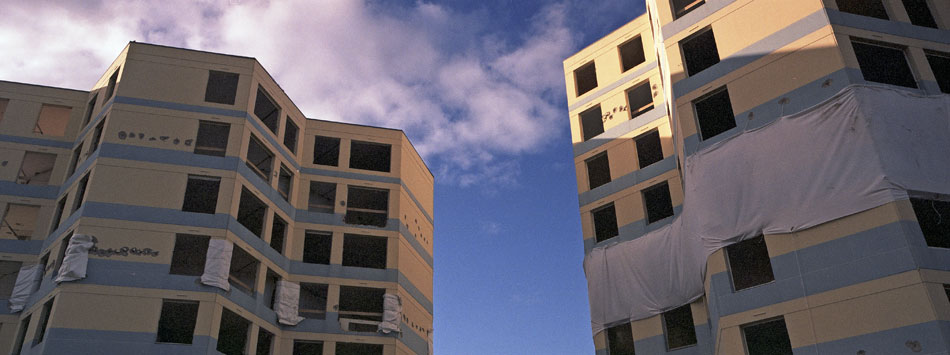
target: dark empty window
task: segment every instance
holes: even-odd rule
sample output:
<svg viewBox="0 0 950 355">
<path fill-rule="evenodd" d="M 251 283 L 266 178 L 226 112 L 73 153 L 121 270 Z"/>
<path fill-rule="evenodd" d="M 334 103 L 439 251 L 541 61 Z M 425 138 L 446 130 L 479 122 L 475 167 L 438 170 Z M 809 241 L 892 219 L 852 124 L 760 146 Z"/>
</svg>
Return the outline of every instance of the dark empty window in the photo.
<svg viewBox="0 0 950 355">
<path fill-rule="evenodd" d="M 262 234 L 267 206 L 245 187 L 242 187 L 242 192 L 240 197 L 240 201 L 237 219 L 239 223 L 245 227 L 255 235 L 261 238 Z"/>
<path fill-rule="evenodd" d="M 280 194 L 284 199 L 289 201 L 289 197 L 290 195 L 293 182 L 293 175 L 288 168 L 281 164 L 279 173 L 278 178 L 278 183 L 277 187 Z"/>
<path fill-rule="evenodd" d="M 336 342 L 335 355 L 383 355 L 384 346 L 380 344 L 348 343 Z"/>
<path fill-rule="evenodd" d="M 270 181 L 270 174 L 272 173 L 274 157 L 273 153 L 265 147 L 263 143 L 262 143 L 252 135 L 249 144 L 247 152 L 247 166 L 259 176 L 266 181 Z"/>
<path fill-rule="evenodd" d="M 940 89 L 944 93 L 950 93 L 950 54 L 931 52 L 928 51 L 926 56 L 933 73 Z"/>
<path fill-rule="evenodd" d="M 0 261 L 0 300 L 6 300 L 10 298 L 16 282 L 22 262 L 10 261 Z"/>
<path fill-rule="evenodd" d="M 632 329 L 630 322 L 607 328 L 607 340 L 608 354 L 613 355 L 635 355 L 634 338 L 633 340 Z"/>
<path fill-rule="evenodd" d="M 674 18 L 679 18 L 685 15 L 695 9 L 704 4 L 706 2 L 703 0 L 672 0 L 673 10 L 674 14 Z"/>
<path fill-rule="evenodd" d="M 323 355 L 323 343 L 318 341 L 305 341 L 295 340 L 293 346 L 293 355 Z"/>
<path fill-rule="evenodd" d="M 387 290 L 380 288 L 375 288 L 348 286 L 340 286 L 339 307 L 339 317 L 344 318 L 370 320 L 377 321 L 382 321 L 383 305 L 383 296 Z"/>
<path fill-rule="evenodd" d="M 350 168 L 386 172 L 390 172 L 391 156 L 391 145 L 367 142 L 352 141 L 351 146 L 351 151 L 349 165 Z"/>
<path fill-rule="evenodd" d="M 590 91 L 598 86 L 597 80 L 595 63 L 593 61 L 579 68 L 574 71 L 574 77 L 576 85 L 576 96 L 580 96 Z"/>
<path fill-rule="evenodd" d="M 336 188 L 336 184 L 332 183 L 315 181 L 311 181 L 310 188 L 308 206 L 308 210 L 312 212 L 333 213 Z"/>
<path fill-rule="evenodd" d="M 385 237 L 345 234 L 343 245 L 343 255 L 342 266 L 349 266 L 382 269 L 386 269 L 387 253 L 387 238 Z"/>
<path fill-rule="evenodd" d="M 742 326 L 742 330 L 745 340 L 746 348 L 749 355 L 792 355 L 793 352 L 785 322 L 783 318 L 773 320 L 749 325 Z"/>
<path fill-rule="evenodd" d="M 630 114 L 630 120 L 653 109 L 653 99 L 652 92 L 649 81 L 646 81 L 626 91 L 627 102 Z"/>
<path fill-rule="evenodd" d="M 234 246 L 232 252 L 231 261 L 229 271 L 229 281 L 230 285 L 243 291 L 249 295 L 254 296 L 254 291 L 256 283 L 256 278 L 259 264 L 258 260 L 238 246 Z"/>
<path fill-rule="evenodd" d="M 94 131 L 93 135 L 93 139 L 91 145 L 90 152 L 93 152 L 97 150 L 101 142 L 101 139 L 103 132 L 106 119 L 103 119 L 97 126 Z"/>
<path fill-rule="evenodd" d="M 278 215 L 274 214 L 273 218 L 270 245 L 272 248 L 280 253 L 283 253 L 283 249 L 284 241 L 286 236 L 287 228 L 287 223 L 281 218 Z"/>
<path fill-rule="evenodd" d="M 55 259 L 55 264 L 53 269 L 58 277 L 62 272 L 61 267 L 66 254 L 67 249 L 72 237 L 74 233 L 71 231 L 68 235 L 61 240 L 59 246 L 59 251 L 57 259 Z"/>
<path fill-rule="evenodd" d="M 78 183 L 76 192 L 74 198 L 74 204 L 72 208 L 72 212 L 74 212 L 80 208 L 83 204 L 89 180 L 89 174 L 87 173 Z"/>
<path fill-rule="evenodd" d="M 186 186 L 182 211 L 213 214 L 216 212 L 216 208 L 219 191 L 220 177 L 211 177 L 205 176 L 189 175 Z"/>
<path fill-rule="evenodd" d="M 589 187 L 591 190 L 610 182 L 611 180 L 609 161 L 607 152 L 606 151 L 585 161 L 587 168 Z"/>
<path fill-rule="evenodd" d="M 25 340 L 27 331 L 32 317 L 32 314 L 28 315 L 22 320 L 20 322 L 16 338 L 11 355 L 17 355 L 21 353 L 22 347 Z"/>
<path fill-rule="evenodd" d="M 619 46 L 620 58 L 621 56 L 622 71 L 624 72 L 644 62 L 645 58 L 641 37 L 638 36 L 626 42 L 625 42 Z"/>
<path fill-rule="evenodd" d="M 693 76 L 715 64 L 719 63 L 720 59 L 713 30 L 710 27 L 689 37 L 681 42 L 681 46 L 688 75 Z"/>
<path fill-rule="evenodd" d="M 950 202 L 915 198 L 911 198 L 911 203 L 919 225 L 923 233 L 927 245 L 931 247 L 950 248 Z"/>
<path fill-rule="evenodd" d="M 239 74 L 226 72 L 216 71 L 210 70 L 206 90 L 205 102 L 209 102 L 233 105 L 235 102 L 239 78 Z"/>
<path fill-rule="evenodd" d="M 839 11 L 859 15 L 872 17 L 887 20 L 888 16 L 885 8 L 881 0 L 836 0 Z"/>
<path fill-rule="evenodd" d="M 709 139 L 736 127 L 734 115 L 728 91 L 724 86 L 723 88 L 694 101 L 695 110 L 701 138 L 703 140 Z"/>
<path fill-rule="evenodd" d="M 16 184 L 39 185 L 48 185 L 58 156 L 55 154 L 25 151 L 16 179 Z"/>
<path fill-rule="evenodd" d="M 903 0 L 904 6 L 909 16 L 911 23 L 918 26 L 937 28 L 936 22 L 926 0 Z"/>
<path fill-rule="evenodd" d="M 612 203 L 608 205 L 592 211 L 592 215 L 593 219 L 596 242 L 600 242 L 617 236 L 619 233 L 615 207 L 613 203 Z"/>
<path fill-rule="evenodd" d="M 279 108 L 261 86 L 259 85 L 255 102 L 254 113 L 265 125 L 269 129 L 275 134 L 277 133 L 279 126 Z"/>
<path fill-rule="evenodd" d="M 169 343 L 192 344 L 199 307 L 199 302 L 195 301 L 163 300 L 158 327 L 156 342 L 165 343 Z"/>
<path fill-rule="evenodd" d="M 943 285 L 948 301 L 950 301 L 950 285 L 946 284 Z"/>
<path fill-rule="evenodd" d="M 856 55 L 864 80 L 912 88 L 917 88 L 917 84 L 906 57 L 903 48 L 873 44 L 862 42 L 852 39 L 852 46 Z"/>
<path fill-rule="evenodd" d="M 58 203 L 55 211 L 53 217 L 50 230 L 50 234 L 60 225 L 62 218 L 63 213 L 65 209 L 66 201 L 66 196 L 64 196 Z"/>
<path fill-rule="evenodd" d="M 333 137 L 315 136 L 314 149 L 314 154 L 313 163 L 319 165 L 338 166 L 340 143 L 340 138 Z"/>
<path fill-rule="evenodd" d="M 208 236 L 181 234 L 177 234 L 170 264 L 169 274 L 195 276 L 199 276 L 203 274 L 210 237 Z"/>
<path fill-rule="evenodd" d="M 267 331 L 262 328 L 259 329 L 256 351 L 255 355 L 270 355 L 272 351 L 273 342 L 274 338 L 274 334 Z"/>
<path fill-rule="evenodd" d="M 663 159 L 663 154 L 659 132 L 655 130 L 648 133 L 643 134 L 635 138 L 635 142 L 639 166 L 640 170 L 644 168 L 660 161 Z"/>
<path fill-rule="evenodd" d="M 78 168 L 79 162 L 81 155 L 83 144 L 81 143 L 73 152 L 70 163 L 69 168 L 69 173 L 67 174 L 67 178 L 73 174 L 76 170 Z"/>
<path fill-rule="evenodd" d="M 647 223 L 651 223 L 673 216 L 674 212 L 668 182 L 663 182 L 643 190 L 643 196 L 647 218 Z"/>
<path fill-rule="evenodd" d="M 195 142 L 195 146 L 194 153 L 199 154 L 215 156 L 225 156 L 228 140 L 230 125 L 225 123 L 221 123 L 208 121 L 200 121 L 197 136 Z"/>
<path fill-rule="evenodd" d="M 36 330 L 34 336 L 32 343 L 35 345 L 40 343 L 43 341 L 48 324 L 54 302 L 55 298 L 53 298 L 46 302 L 43 307 L 40 316 Z"/>
<path fill-rule="evenodd" d="M 663 321 L 665 328 L 665 333 L 668 351 L 697 344 L 697 339 L 690 305 L 688 304 L 663 313 Z"/>
<path fill-rule="evenodd" d="M 243 355 L 245 350 L 250 322 L 242 317 L 224 307 L 221 318 L 221 322 L 217 340 L 217 345 L 216 350 L 227 355 Z"/>
<path fill-rule="evenodd" d="M 604 132 L 604 129 L 601 108 L 599 105 L 582 112 L 579 116 L 583 138 L 585 142 Z"/>
<path fill-rule="evenodd" d="M 264 299 L 264 303 L 269 309 L 274 309 L 274 304 L 276 300 L 276 293 L 277 285 L 280 280 L 280 275 L 268 268 L 266 270 L 265 282 L 263 294 Z"/>
<path fill-rule="evenodd" d="M 774 277 L 764 236 L 758 236 L 726 247 L 726 253 L 734 288 L 737 291 L 774 281 Z"/>
<path fill-rule="evenodd" d="M 98 93 L 96 93 L 90 100 L 87 105 L 86 111 L 84 115 L 83 123 L 83 127 L 90 122 L 93 115 L 96 103 L 97 103 Z M 2 112 L 0 112 L 0 115 L 2 115 Z"/>
<path fill-rule="evenodd" d="M 292 153 L 296 153 L 296 148 L 298 136 L 298 128 L 296 124 L 287 116 L 285 124 L 285 129 L 283 142 L 284 146 L 288 148 Z"/>
<path fill-rule="evenodd" d="M 330 264 L 330 258 L 332 243 L 332 234 L 329 232 L 306 231 L 303 249 L 303 262 L 307 263 L 322 264 Z"/>
<path fill-rule="evenodd" d="M 298 308 L 298 314 L 303 317 L 314 319 L 325 319 L 328 294 L 328 285 L 324 284 L 308 283 L 300 283 L 300 292 Z"/>
<path fill-rule="evenodd" d="M 348 186 L 347 209 L 344 218 L 344 222 L 348 224 L 367 225 L 381 227 L 386 227 L 388 216 L 389 190 Z"/>
<path fill-rule="evenodd" d="M 117 68 L 109 79 L 108 83 L 104 97 L 104 100 L 109 100 L 107 99 L 111 98 L 114 93 L 117 82 L 117 80 L 119 73 L 119 68 Z"/>
</svg>

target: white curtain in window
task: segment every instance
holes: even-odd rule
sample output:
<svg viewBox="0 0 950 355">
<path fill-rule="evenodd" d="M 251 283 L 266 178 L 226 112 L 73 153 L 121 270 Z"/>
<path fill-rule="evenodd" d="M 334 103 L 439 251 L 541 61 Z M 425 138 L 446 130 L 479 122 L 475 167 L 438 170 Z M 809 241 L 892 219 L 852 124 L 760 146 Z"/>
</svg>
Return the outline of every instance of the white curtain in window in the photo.
<svg viewBox="0 0 950 355">
<path fill-rule="evenodd" d="M 42 269 L 46 265 L 36 264 L 31 265 L 22 266 L 19 271 L 12 293 L 8 301 L 11 313 L 20 312 L 25 306 L 29 297 L 33 292 L 40 280 L 39 278 Z"/>
<path fill-rule="evenodd" d="M 390 294 L 388 293 L 383 296 L 384 300 L 383 305 L 384 307 L 383 318 L 378 327 L 378 331 L 383 333 L 400 332 L 400 325 L 402 313 L 401 300 L 399 296 L 395 294 Z"/>
<path fill-rule="evenodd" d="M 71 237 L 64 256 L 55 281 L 57 283 L 80 280 L 86 277 L 88 258 L 88 252 L 95 244 L 95 237 L 83 234 L 76 234 Z"/>
<path fill-rule="evenodd" d="M 226 291 L 230 291 L 229 278 L 230 265 L 233 248 L 233 243 L 224 239 L 211 239 L 209 243 L 204 270 L 200 280 L 202 284 L 219 288 Z"/>
<path fill-rule="evenodd" d="M 278 281 L 276 293 L 275 311 L 278 317 L 278 323 L 286 325 L 295 326 L 306 318 L 300 317 L 298 312 L 299 308 L 299 303 L 300 287 L 298 283 L 281 280 Z"/>
</svg>

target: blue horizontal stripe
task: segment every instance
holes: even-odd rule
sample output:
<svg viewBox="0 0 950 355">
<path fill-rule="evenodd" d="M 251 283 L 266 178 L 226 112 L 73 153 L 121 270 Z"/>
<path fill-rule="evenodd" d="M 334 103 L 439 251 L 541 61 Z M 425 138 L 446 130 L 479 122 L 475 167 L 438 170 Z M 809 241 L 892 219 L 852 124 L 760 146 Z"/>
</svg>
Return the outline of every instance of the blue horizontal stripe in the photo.
<svg viewBox="0 0 950 355">
<path fill-rule="evenodd" d="M 602 95 L 610 91 L 627 84 L 631 81 L 657 68 L 656 60 L 651 62 L 640 64 L 641 67 L 621 77 L 608 85 L 586 94 L 586 97 L 569 106 L 568 110 L 573 111 L 584 106 L 589 103 L 598 98 Z"/>
<path fill-rule="evenodd" d="M 654 121 L 665 117 L 667 113 L 664 101 L 655 105 L 653 109 L 638 116 L 623 122 L 613 127 L 589 140 L 575 144 L 573 148 L 574 156 L 576 157 L 586 153 L 612 141 L 626 134 L 642 127 Z"/>
<path fill-rule="evenodd" d="M 580 193 L 578 197 L 580 207 L 582 207 L 631 187 L 659 176 L 676 168 L 676 155 L 671 155 L 658 162 L 644 168 L 633 171 L 596 188 Z"/>
</svg>

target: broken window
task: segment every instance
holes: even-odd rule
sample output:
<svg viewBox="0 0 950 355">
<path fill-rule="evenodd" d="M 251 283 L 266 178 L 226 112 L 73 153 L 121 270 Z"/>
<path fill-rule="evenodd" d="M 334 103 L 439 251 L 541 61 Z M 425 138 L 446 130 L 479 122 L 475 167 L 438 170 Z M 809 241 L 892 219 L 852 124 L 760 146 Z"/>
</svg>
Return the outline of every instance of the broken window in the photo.
<svg viewBox="0 0 950 355">
<path fill-rule="evenodd" d="M 723 87 L 701 98 L 694 101 L 694 105 L 701 138 L 702 140 L 706 140 L 725 132 L 736 127 L 736 123 L 727 88 Z"/>
<path fill-rule="evenodd" d="M 293 175 L 288 168 L 287 168 L 281 163 L 278 178 L 278 191 L 285 200 L 289 201 L 289 196 L 291 192 L 291 188 L 293 183 Z"/>
<path fill-rule="evenodd" d="M 881 0 L 836 0 L 839 11 L 859 15 L 873 17 L 886 20 L 888 19 L 887 12 Z"/>
<path fill-rule="evenodd" d="M 277 134 L 279 121 L 279 113 L 280 109 L 277 105 L 264 90 L 260 85 L 257 92 L 254 110 L 254 114 L 275 134 Z"/>
<path fill-rule="evenodd" d="M 270 245 L 272 248 L 282 254 L 283 250 L 283 246 L 286 235 L 287 223 L 281 218 L 278 215 L 274 214 L 273 218 Z"/>
<path fill-rule="evenodd" d="M 647 216 L 647 224 L 652 223 L 673 216 L 674 212 L 669 187 L 667 182 L 663 182 L 643 190 L 642 192 Z"/>
<path fill-rule="evenodd" d="M 103 119 L 96 127 L 93 134 L 93 139 L 91 145 L 90 152 L 96 151 L 100 145 L 106 119 Z"/>
<path fill-rule="evenodd" d="M 48 324 L 54 302 L 55 298 L 53 298 L 45 303 L 41 311 L 40 316 L 34 336 L 32 343 L 35 345 L 40 343 L 43 341 Z"/>
<path fill-rule="evenodd" d="M 272 350 L 274 334 L 269 332 L 262 328 L 259 328 L 257 344 L 256 349 L 256 355 L 270 355 Z"/>
<path fill-rule="evenodd" d="M 584 111 L 579 115 L 583 139 L 585 142 L 604 132 L 604 130 L 601 107 L 598 105 L 596 106 Z"/>
<path fill-rule="evenodd" d="M 292 355 L 323 355 L 323 343 L 319 341 L 310 341 L 294 340 Z"/>
<path fill-rule="evenodd" d="M 335 355 L 383 355 L 384 346 L 380 344 L 350 343 L 336 342 Z"/>
<path fill-rule="evenodd" d="M 72 212 L 76 211 L 82 206 L 88 184 L 89 178 L 88 172 L 78 183 L 76 193 L 74 197 L 74 204 L 72 208 Z"/>
<path fill-rule="evenodd" d="M 243 291 L 249 295 L 254 296 L 254 291 L 256 283 L 256 279 L 259 263 L 259 261 L 240 247 L 234 246 L 233 248 L 229 273 L 229 283 L 233 286 Z"/>
<path fill-rule="evenodd" d="M 654 109 L 652 92 L 649 81 L 646 81 L 626 91 L 627 102 L 630 114 L 630 120 L 653 109 Z"/>
<path fill-rule="evenodd" d="M 937 24 L 929 7 L 926 0 L 903 0 L 903 3 L 912 24 L 919 26 L 934 28 L 938 28 Z"/>
<path fill-rule="evenodd" d="M 315 136 L 314 151 L 314 156 L 313 163 L 319 165 L 338 166 L 340 143 L 340 138 L 319 136 Z"/>
<path fill-rule="evenodd" d="M 886 45 L 874 44 L 856 39 L 852 38 L 852 45 L 860 67 L 864 79 L 868 81 L 888 84 L 912 88 L 918 87 L 903 48 L 891 45 Z"/>
<path fill-rule="evenodd" d="M 350 286 L 340 286 L 339 317 L 344 318 L 378 321 L 382 321 L 383 305 L 383 297 L 386 291 L 384 288 L 374 288 Z"/>
<path fill-rule="evenodd" d="M 210 237 L 201 235 L 180 234 L 176 234 L 176 237 L 169 270 L 169 274 L 192 276 L 199 276 L 203 274 Z"/>
<path fill-rule="evenodd" d="M 672 0 L 674 18 L 677 19 L 685 15 L 695 9 L 704 4 L 706 2 L 703 0 Z"/>
<path fill-rule="evenodd" d="M 116 68 L 112 75 L 109 79 L 104 97 L 104 100 L 108 101 L 114 93 L 120 68 Z"/>
<path fill-rule="evenodd" d="M 300 292 L 298 314 L 303 317 L 313 319 L 325 319 L 328 293 L 328 285 L 324 284 L 308 283 L 300 283 Z"/>
<path fill-rule="evenodd" d="M 247 152 L 247 166 L 259 176 L 266 181 L 270 181 L 269 179 L 272 172 L 274 158 L 274 154 L 265 147 L 257 138 L 252 135 L 249 144 Z"/>
<path fill-rule="evenodd" d="M 277 285 L 280 280 L 280 276 L 275 272 L 269 268 L 267 268 L 264 289 L 263 293 L 264 299 L 264 303 L 269 309 L 274 309 L 274 304 L 276 300 L 276 291 Z"/>
<path fill-rule="evenodd" d="M 13 261 L 0 261 L 0 300 L 5 300 L 9 299 L 13 291 L 22 263 Z"/>
<path fill-rule="evenodd" d="M 327 182 L 311 181 L 310 184 L 310 188 L 308 206 L 308 210 L 312 212 L 329 213 L 333 213 L 335 200 L 336 184 Z"/>
<path fill-rule="evenodd" d="M 224 157 L 226 152 L 228 141 L 230 125 L 226 123 L 213 122 L 209 121 L 199 121 L 199 126 L 195 143 L 194 153 L 198 154 Z"/>
<path fill-rule="evenodd" d="M 773 281 L 774 277 L 764 236 L 758 236 L 726 247 L 726 253 L 735 292 L 741 290 Z"/>
<path fill-rule="evenodd" d="M 219 191 L 220 177 L 189 175 L 187 181 L 183 203 L 182 211 L 191 212 L 213 214 L 216 212 L 216 208 Z"/>
<path fill-rule="evenodd" d="M 88 102 L 83 122 L 83 127 L 90 122 L 93 115 L 96 103 L 97 103 L 98 93 L 97 93 L 93 95 L 92 99 Z"/>
<path fill-rule="evenodd" d="M 10 203 L 6 208 L 3 215 L 2 224 L 0 224 L 0 238 L 8 239 L 27 240 L 31 239 L 37 224 L 40 206 L 16 204 Z"/>
<path fill-rule="evenodd" d="M 364 225 L 368 225 L 380 227 L 386 227 L 388 215 L 389 190 L 349 186 L 348 189 L 348 197 L 347 210 L 343 221 L 348 224 Z"/>
<path fill-rule="evenodd" d="M 638 158 L 639 168 L 641 169 L 663 160 L 663 153 L 659 133 L 657 129 L 634 138 Z"/>
<path fill-rule="evenodd" d="M 574 77 L 576 85 L 576 96 L 580 96 L 592 90 L 598 86 L 596 72 L 595 64 L 592 60 L 591 62 L 582 66 L 574 71 Z"/>
<path fill-rule="evenodd" d="M 691 306 L 688 304 L 663 313 L 663 322 L 665 329 L 665 333 L 668 351 L 689 346 L 696 345 L 697 341 L 694 322 L 692 317 Z"/>
<path fill-rule="evenodd" d="M 348 266 L 361 267 L 381 269 L 385 269 L 387 260 L 387 237 L 346 234 L 344 236 L 342 266 Z"/>
<path fill-rule="evenodd" d="M 635 349 L 631 323 L 626 323 L 607 328 L 607 342 L 608 354 L 613 355 L 635 355 Z"/>
<path fill-rule="evenodd" d="M 258 237 L 262 237 L 264 223 L 267 206 L 245 187 L 242 187 L 242 191 L 240 199 L 238 214 L 237 218 L 238 222 Z"/>
<path fill-rule="evenodd" d="M 291 121 L 290 117 L 286 117 L 284 137 L 283 143 L 292 153 L 296 153 L 296 148 L 298 136 L 298 128 L 296 124 Z"/>
<path fill-rule="evenodd" d="M 332 245 L 332 233 L 328 232 L 312 231 L 306 231 L 303 249 L 303 262 L 307 263 L 322 264 L 330 265 L 330 260 Z"/>
<path fill-rule="evenodd" d="M 216 350 L 227 355 L 243 355 L 245 350 L 250 326 L 250 322 L 237 314 L 224 307 L 221 318 L 220 327 L 217 339 L 217 345 Z"/>
<path fill-rule="evenodd" d="M 33 132 L 42 135 L 60 137 L 64 136 L 71 112 L 72 107 L 66 106 L 43 104 L 41 108 L 39 116 L 34 127 Z"/>
<path fill-rule="evenodd" d="M 589 183 L 589 187 L 591 190 L 610 182 L 611 180 L 609 161 L 607 152 L 605 151 L 585 161 L 587 169 Z"/>
<path fill-rule="evenodd" d="M 690 36 L 681 42 L 681 47 L 683 54 L 688 76 L 693 76 L 715 64 L 719 63 L 720 59 L 714 34 L 711 27 Z"/>
<path fill-rule="evenodd" d="M 57 156 L 54 154 L 26 151 L 18 173 L 16 183 L 20 184 L 37 185 L 48 185 L 50 180 L 51 174 L 53 170 Z"/>
<path fill-rule="evenodd" d="M 81 153 L 83 146 L 82 142 L 73 152 L 70 162 L 69 169 L 69 173 L 67 174 L 67 178 L 71 176 L 76 170 L 78 168 L 79 160 L 81 156 Z"/>
<path fill-rule="evenodd" d="M 747 325 L 741 327 L 745 340 L 746 349 L 749 355 L 792 355 L 793 351 L 784 318 L 780 318 L 768 321 Z"/>
<path fill-rule="evenodd" d="M 55 211 L 53 217 L 49 232 L 50 234 L 60 225 L 62 218 L 63 211 L 65 210 L 66 198 L 68 196 L 63 196 L 58 203 Z"/>
<path fill-rule="evenodd" d="M 351 146 L 349 168 L 386 172 L 390 172 L 391 156 L 391 145 L 368 142 L 352 141 Z"/>
<path fill-rule="evenodd" d="M 206 90 L 206 95 L 204 100 L 208 102 L 233 105 L 235 102 L 239 78 L 239 74 L 233 73 L 210 70 Z"/>
<path fill-rule="evenodd" d="M 618 47 L 620 53 L 622 68 L 622 73 L 644 62 L 645 58 L 641 37 L 639 36 L 625 42 Z"/>
<path fill-rule="evenodd" d="M 931 200 L 927 199 L 911 198 L 911 203 L 919 225 L 921 229 L 927 245 L 931 247 L 946 248 L 950 248 L 950 202 L 946 201 Z"/>
<path fill-rule="evenodd" d="M 595 237 L 596 242 L 600 242 L 615 237 L 620 234 L 617 222 L 616 212 L 614 204 L 611 203 L 607 205 L 594 210 L 591 212 L 593 217 Z"/>
<path fill-rule="evenodd" d="M 950 93 L 950 54 L 927 51 L 926 54 L 927 59 L 940 89 L 944 93 Z"/>
<path fill-rule="evenodd" d="M 163 300 L 161 310 L 157 333 L 157 337 L 156 342 L 166 343 L 192 344 L 199 307 L 199 302 L 195 301 L 175 300 Z"/>
<path fill-rule="evenodd" d="M 22 320 L 20 322 L 15 342 L 13 346 L 13 351 L 10 353 L 18 355 L 21 354 L 22 347 L 25 340 L 27 331 L 33 314 L 28 315 Z"/>
</svg>

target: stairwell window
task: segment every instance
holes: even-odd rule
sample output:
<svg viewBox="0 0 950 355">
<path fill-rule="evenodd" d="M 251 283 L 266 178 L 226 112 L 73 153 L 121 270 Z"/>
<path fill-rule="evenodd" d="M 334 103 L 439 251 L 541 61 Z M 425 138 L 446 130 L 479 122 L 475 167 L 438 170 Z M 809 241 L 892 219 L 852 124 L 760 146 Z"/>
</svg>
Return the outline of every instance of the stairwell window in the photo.
<svg viewBox="0 0 950 355">
<path fill-rule="evenodd" d="M 645 189 L 642 192 L 645 209 L 647 216 L 647 223 L 653 223 L 664 219 L 673 216 L 674 212 L 668 182 L 663 182 Z"/>
<path fill-rule="evenodd" d="M 618 48 L 621 60 L 622 72 L 625 72 L 645 62 L 645 58 L 642 39 L 639 35 L 619 45 Z"/>
<path fill-rule="evenodd" d="M 592 90 L 598 86 L 595 63 L 592 61 L 584 65 L 574 71 L 574 76 L 576 87 L 576 96 L 580 96 Z"/>
<path fill-rule="evenodd" d="M 585 160 L 585 164 L 587 168 L 589 187 L 592 190 L 611 181 L 610 169 L 608 157 L 608 152 L 605 151 L 589 159 Z"/>
<path fill-rule="evenodd" d="M 727 258 L 730 274 L 735 292 L 774 281 L 774 276 L 766 243 L 764 236 L 758 236 L 726 247 L 725 251 Z"/>
<path fill-rule="evenodd" d="M 617 222 L 616 210 L 614 204 L 612 203 L 594 210 L 591 212 L 593 217 L 595 237 L 598 243 L 609 239 L 619 235 L 619 230 Z"/>
<path fill-rule="evenodd" d="M 750 355 L 792 355 L 793 352 L 785 321 L 781 317 L 776 319 L 740 326 L 744 337 L 747 353 Z"/>
<path fill-rule="evenodd" d="M 226 153 L 229 135 L 230 125 L 226 123 L 207 121 L 199 121 L 199 126 L 195 143 L 194 153 L 197 154 L 223 157 Z"/>
<path fill-rule="evenodd" d="M 694 101 L 694 105 L 700 136 L 702 140 L 706 140 L 716 136 L 736 127 L 735 119 L 727 87 L 723 87 Z"/>
<path fill-rule="evenodd" d="M 280 108 L 266 92 L 260 85 L 259 85 L 255 102 L 254 112 L 255 116 L 272 132 L 276 135 L 278 131 L 279 126 Z"/>
<path fill-rule="evenodd" d="M 942 248 L 950 248 L 950 202 L 937 200 L 916 198 L 911 198 L 910 200 L 919 225 L 921 229 L 927 245 L 931 247 Z"/>
<path fill-rule="evenodd" d="M 851 42 L 864 79 L 868 81 L 912 88 L 918 87 L 906 56 L 904 47 L 895 45 L 852 38 Z"/>
<path fill-rule="evenodd" d="M 714 65 L 719 63 L 720 59 L 714 33 L 711 26 L 694 34 L 680 42 L 680 46 L 684 57 L 684 62 L 688 76 L 693 76 Z"/>
<path fill-rule="evenodd" d="M 587 141 L 604 132 L 604 130 L 601 107 L 598 105 L 596 106 L 584 111 L 579 115 L 581 128 L 584 141 Z"/>
<path fill-rule="evenodd" d="M 222 104 L 233 105 L 235 102 L 239 78 L 239 74 L 219 71 L 210 70 L 206 88 L 205 102 L 219 103 Z"/>
<path fill-rule="evenodd" d="M 259 328 L 258 338 L 256 350 L 255 354 L 260 355 L 270 355 L 272 352 L 273 343 L 274 339 L 274 334 L 269 332 L 262 328 Z"/>
<path fill-rule="evenodd" d="M 249 144 L 247 152 L 247 166 L 265 181 L 269 181 L 272 172 L 274 160 L 274 154 L 263 145 L 257 138 L 252 135 Z"/>
<path fill-rule="evenodd" d="M 630 323 L 622 324 L 607 328 L 607 342 L 608 354 L 613 355 L 635 355 L 635 345 L 632 333 L 632 327 Z"/>
</svg>

